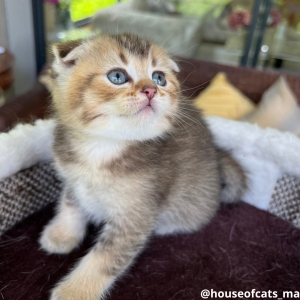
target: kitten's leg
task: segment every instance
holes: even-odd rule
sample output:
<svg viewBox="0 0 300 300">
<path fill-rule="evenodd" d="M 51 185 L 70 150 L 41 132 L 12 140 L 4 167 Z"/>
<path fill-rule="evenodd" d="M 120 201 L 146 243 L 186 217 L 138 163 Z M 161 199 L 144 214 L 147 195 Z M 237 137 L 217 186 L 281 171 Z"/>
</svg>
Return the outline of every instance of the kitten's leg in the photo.
<svg viewBox="0 0 300 300">
<path fill-rule="evenodd" d="M 111 220 L 107 222 L 101 235 L 100 235 L 96 244 L 87 255 L 82 258 L 75 269 L 61 281 L 58 285 L 52 292 L 51 300 L 98 300 L 103 297 L 118 277 L 123 274 L 143 248 L 151 232 L 154 225 L 154 218 L 149 214 L 143 215 L 133 214 L 127 211 Z"/>
<path fill-rule="evenodd" d="M 175 197 L 169 202 L 169 205 L 162 210 L 159 215 L 153 232 L 158 235 L 167 235 L 177 233 L 184 233 L 196 231 L 201 228 L 211 220 L 216 213 L 219 207 L 219 192 L 217 188 L 213 188 L 211 189 L 207 189 L 203 191 L 203 189 L 196 191 L 196 196 L 191 195 L 191 196 L 184 199 L 184 195 L 179 195 L 179 197 Z M 185 196 L 188 196 L 187 192 Z"/>
<path fill-rule="evenodd" d="M 40 241 L 41 248 L 45 250 L 50 253 L 68 253 L 78 246 L 83 239 L 86 231 L 87 220 L 83 213 L 74 200 L 71 193 L 68 189 L 65 189 L 60 200 L 56 215 L 45 228 L 41 236 Z"/>
</svg>

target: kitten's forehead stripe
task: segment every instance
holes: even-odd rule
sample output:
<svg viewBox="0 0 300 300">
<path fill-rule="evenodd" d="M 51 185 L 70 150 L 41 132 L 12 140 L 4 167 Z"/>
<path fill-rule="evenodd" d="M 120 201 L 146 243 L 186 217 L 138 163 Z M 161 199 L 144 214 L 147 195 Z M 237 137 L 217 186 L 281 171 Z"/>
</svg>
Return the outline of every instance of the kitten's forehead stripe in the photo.
<svg viewBox="0 0 300 300">
<path fill-rule="evenodd" d="M 82 81 L 74 91 L 78 96 L 77 101 L 73 100 L 71 104 L 71 106 L 73 109 L 81 106 L 84 102 L 84 96 L 85 92 L 89 89 L 92 84 L 94 79 L 100 74 L 96 73 L 91 73 Z M 76 99 L 76 97 L 73 98 Z"/>
<path fill-rule="evenodd" d="M 157 61 L 153 56 L 152 61 L 152 66 L 155 67 L 156 67 L 157 63 Z"/>
<path fill-rule="evenodd" d="M 120 58 L 125 65 L 129 64 L 128 63 L 128 62 L 126 58 L 122 52 L 119 54 Z"/>
<path fill-rule="evenodd" d="M 133 54 L 136 55 L 143 57 L 147 57 L 151 46 L 150 42 L 146 41 L 142 39 L 137 36 L 126 33 L 125 33 L 121 35 L 113 35 L 112 38 L 116 40 L 120 46 L 124 48 Z"/>
</svg>

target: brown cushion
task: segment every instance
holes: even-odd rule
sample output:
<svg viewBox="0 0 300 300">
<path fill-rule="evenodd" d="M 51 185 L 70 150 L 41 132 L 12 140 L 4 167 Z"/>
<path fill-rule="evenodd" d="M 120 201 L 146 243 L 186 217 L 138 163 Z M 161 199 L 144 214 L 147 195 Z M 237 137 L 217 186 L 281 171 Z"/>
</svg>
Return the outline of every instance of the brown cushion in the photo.
<svg viewBox="0 0 300 300">
<path fill-rule="evenodd" d="M 12 128 L 16 123 L 25 122 L 31 122 L 38 118 L 43 118 L 50 113 L 49 105 L 50 101 L 50 97 L 49 93 L 43 85 L 37 82 L 29 91 L 17 97 L 10 102 L 0 107 L 0 132 L 5 132 Z"/>
</svg>

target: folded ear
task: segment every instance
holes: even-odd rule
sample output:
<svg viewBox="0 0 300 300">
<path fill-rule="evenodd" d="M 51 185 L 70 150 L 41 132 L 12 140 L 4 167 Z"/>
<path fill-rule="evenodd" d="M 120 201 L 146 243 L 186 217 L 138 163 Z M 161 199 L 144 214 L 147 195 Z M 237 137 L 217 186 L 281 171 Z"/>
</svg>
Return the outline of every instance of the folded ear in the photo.
<svg viewBox="0 0 300 300">
<path fill-rule="evenodd" d="M 169 63 L 172 70 L 178 73 L 180 70 L 177 64 L 173 59 L 169 59 Z"/>
<path fill-rule="evenodd" d="M 70 41 L 61 43 L 57 43 L 52 46 L 52 50 L 55 58 L 53 65 L 54 68 L 58 71 L 60 71 L 64 69 L 68 69 L 74 66 L 75 66 L 76 62 L 84 51 L 83 40 L 73 40 L 75 41 Z"/>
</svg>

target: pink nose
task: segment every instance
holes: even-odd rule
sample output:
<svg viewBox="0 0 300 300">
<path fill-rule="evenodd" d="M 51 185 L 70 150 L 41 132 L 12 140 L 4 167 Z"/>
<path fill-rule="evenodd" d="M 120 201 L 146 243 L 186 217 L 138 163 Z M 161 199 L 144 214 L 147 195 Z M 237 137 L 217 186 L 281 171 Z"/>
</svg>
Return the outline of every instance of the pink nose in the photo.
<svg viewBox="0 0 300 300">
<path fill-rule="evenodd" d="M 150 88 L 145 88 L 147 89 L 143 90 L 143 93 L 145 93 L 148 99 L 151 100 L 154 96 L 156 92 L 156 88 L 148 87 Z"/>
</svg>

